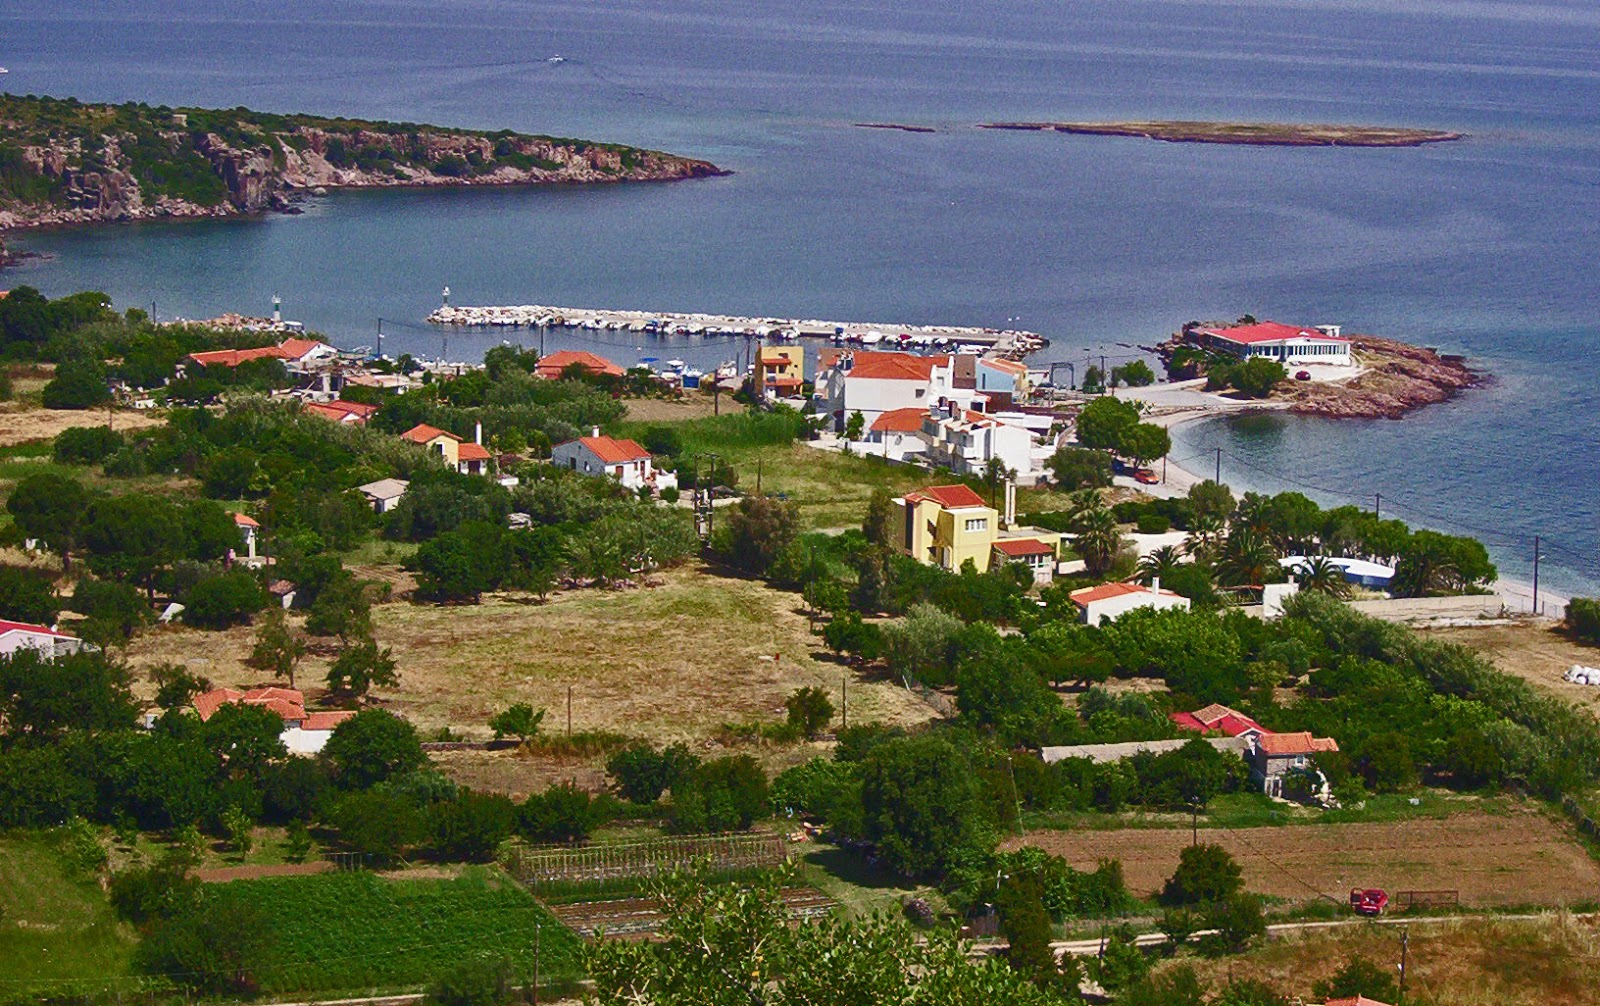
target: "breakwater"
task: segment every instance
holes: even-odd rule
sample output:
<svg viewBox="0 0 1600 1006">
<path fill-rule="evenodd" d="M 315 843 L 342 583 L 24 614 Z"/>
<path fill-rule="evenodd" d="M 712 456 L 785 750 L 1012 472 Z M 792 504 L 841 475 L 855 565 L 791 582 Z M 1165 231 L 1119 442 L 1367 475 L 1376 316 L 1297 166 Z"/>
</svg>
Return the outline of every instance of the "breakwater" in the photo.
<svg viewBox="0 0 1600 1006">
<path fill-rule="evenodd" d="M 1024 330 L 954 326 L 889 324 L 684 313 L 572 308 L 535 305 L 505 306 L 442 306 L 427 316 L 432 324 L 462 327 L 529 328 L 569 328 L 634 332 L 666 336 L 742 336 L 772 342 L 818 339 L 840 344 L 886 349 L 915 348 L 961 351 L 1018 358 L 1050 344 L 1043 336 Z"/>
</svg>

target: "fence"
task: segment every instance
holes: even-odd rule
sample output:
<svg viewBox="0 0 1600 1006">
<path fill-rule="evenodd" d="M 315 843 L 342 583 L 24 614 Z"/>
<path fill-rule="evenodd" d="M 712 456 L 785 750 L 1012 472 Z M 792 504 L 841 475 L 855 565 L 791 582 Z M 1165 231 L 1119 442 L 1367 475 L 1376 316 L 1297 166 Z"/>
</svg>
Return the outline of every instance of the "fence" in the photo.
<svg viewBox="0 0 1600 1006">
<path fill-rule="evenodd" d="M 1460 904 L 1459 890 L 1405 890 L 1395 892 L 1393 907 L 1401 911 L 1416 908 L 1425 908 L 1455 906 Z"/>
<path fill-rule="evenodd" d="M 505 866 L 515 877 L 535 891 L 546 884 L 601 881 L 623 878 L 651 877 L 706 861 L 714 872 L 776 868 L 788 859 L 784 836 L 773 833 L 667 837 L 634 842 L 600 844 L 580 847 L 512 848 L 507 855 Z"/>
</svg>

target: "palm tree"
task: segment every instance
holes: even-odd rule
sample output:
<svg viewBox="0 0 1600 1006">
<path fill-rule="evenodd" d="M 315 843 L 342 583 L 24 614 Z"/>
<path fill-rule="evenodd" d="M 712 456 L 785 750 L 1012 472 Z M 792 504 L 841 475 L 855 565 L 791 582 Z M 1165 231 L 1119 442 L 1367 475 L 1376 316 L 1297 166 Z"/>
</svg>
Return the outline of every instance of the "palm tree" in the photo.
<svg viewBox="0 0 1600 1006">
<path fill-rule="evenodd" d="M 1229 586 L 1254 585 L 1265 584 L 1278 569 L 1277 554 L 1268 540 L 1261 534 L 1246 527 L 1236 527 L 1224 542 L 1217 566 L 1219 582 Z"/>
<path fill-rule="evenodd" d="M 1109 509 L 1102 507 L 1086 512 L 1080 521 L 1075 522 L 1077 529 L 1073 542 L 1073 548 L 1084 561 L 1086 571 L 1094 576 L 1101 576 L 1112 566 L 1123 543 L 1115 517 Z"/>
<path fill-rule="evenodd" d="M 1143 582 L 1164 578 L 1169 579 L 1179 566 L 1181 561 L 1181 556 L 1177 547 L 1169 545 L 1158 548 L 1141 560 L 1137 569 L 1138 579 Z"/>
<path fill-rule="evenodd" d="M 1350 585 L 1346 579 L 1343 568 L 1335 564 L 1326 556 L 1317 555 L 1310 557 L 1299 566 L 1296 577 L 1302 591 L 1320 593 L 1339 598 L 1348 597 L 1351 592 Z"/>
<path fill-rule="evenodd" d="M 1196 514 L 1191 523 L 1188 537 L 1185 543 L 1185 550 L 1198 561 L 1209 561 L 1215 558 L 1216 549 L 1225 527 L 1223 518 L 1219 515 L 1207 512 Z"/>
<path fill-rule="evenodd" d="M 1259 493 L 1247 492 L 1240 501 L 1234 513 L 1233 522 L 1235 526 L 1241 526 L 1263 534 L 1270 530 L 1272 522 L 1271 518 L 1272 498 Z"/>
</svg>

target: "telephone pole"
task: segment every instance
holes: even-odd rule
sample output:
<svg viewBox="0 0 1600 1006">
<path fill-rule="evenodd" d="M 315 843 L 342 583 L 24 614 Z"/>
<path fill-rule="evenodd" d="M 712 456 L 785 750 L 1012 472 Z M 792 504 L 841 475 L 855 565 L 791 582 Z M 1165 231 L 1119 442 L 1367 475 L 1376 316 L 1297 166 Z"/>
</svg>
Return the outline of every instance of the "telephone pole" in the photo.
<svg viewBox="0 0 1600 1006">
<path fill-rule="evenodd" d="M 1405 1000 L 1408 958 L 1408 948 L 1409 936 L 1408 927 L 1402 927 L 1402 959 L 1400 967 L 1399 998 L 1402 1004 Z"/>
<path fill-rule="evenodd" d="M 1215 482 L 1220 485 L 1221 483 L 1220 470 L 1222 455 L 1222 450 L 1219 446 L 1216 450 L 1215 473 Z"/>
<path fill-rule="evenodd" d="M 1532 589 L 1532 612 L 1535 616 L 1539 614 L 1538 596 L 1539 592 L 1539 579 L 1540 549 L 1541 537 L 1535 534 L 1534 541 L 1533 574 Z"/>
<path fill-rule="evenodd" d="M 1381 519 L 1381 493 L 1377 493 L 1375 496 L 1375 509 L 1374 513 L 1375 519 Z"/>
</svg>

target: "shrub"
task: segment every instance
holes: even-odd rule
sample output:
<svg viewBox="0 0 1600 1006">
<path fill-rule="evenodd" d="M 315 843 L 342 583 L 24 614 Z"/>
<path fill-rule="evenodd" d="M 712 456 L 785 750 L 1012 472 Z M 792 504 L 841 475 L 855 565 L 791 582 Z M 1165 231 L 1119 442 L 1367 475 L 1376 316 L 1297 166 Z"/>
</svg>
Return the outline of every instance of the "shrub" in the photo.
<svg viewBox="0 0 1600 1006">
<path fill-rule="evenodd" d="M 780 813 L 791 812 L 833 823 L 836 817 L 851 803 L 859 804 L 859 780 L 854 765 L 836 761 L 826 757 L 818 757 L 782 772 L 771 784 L 772 805 Z"/>
<path fill-rule="evenodd" d="M 798 689 L 786 700 L 787 720 L 788 727 L 812 740 L 832 720 L 834 708 L 827 694 L 822 688 L 812 686 Z"/>
<path fill-rule="evenodd" d="M 753 822 L 770 811 L 768 783 L 764 772 L 751 756 L 739 755 L 705 762 L 689 775 L 673 791 L 671 826 L 677 832 L 718 832 L 748 829 Z"/>
<path fill-rule="evenodd" d="M 411 724 L 383 709 L 366 709 L 337 726 L 324 747 L 323 755 L 332 765 L 339 781 L 350 788 L 364 788 L 421 767 L 427 762 L 416 731 Z"/>
<path fill-rule="evenodd" d="M 607 762 L 607 771 L 618 791 L 625 799 L 638 804 L 650 804 L 659 799 L 663 791 L 673 787 L 698 765 L 698 759 L 681 745 L 675 745 L 658 752 L 646 744 L 635 744 L 616 753 Z"/>
<path fill-rule="evenodd" d="M 1163 887 L 1162 900 L 1169 905 L 1188 905 L 1220 903 L 1235 895 L 1242 887 L 1242 870 L 1223 846 L 1210 844 L 1197 844 L 1186 847 L 1180 855 L 1180 863 L 1176 871 Z"/>
<path fill-rule="evenodd" d="M 535 711 L 528 703 L 517 703 L 491 718 L 488 725 L 494 730 L 495 739 L 499 740 L 509 735 L 514 736 L 524 743 L 538 732 L 539 727 L 546 714 L 546 710 L 542 709 Z"/>
<path fill-rule="evenodd" d="M 266 595 L 254 575 L 245 569 L 233 569 L 198 581 L 181 597 L 185 606 L 182 616 L 186 623 L 207 629 L 222 629 L 248 621 L 250 616 L 265 607 Z"/>
<path fill-rule="evenodd" d="M 126 440 L 122 433 L 103 426 L 72 427 L 57 435 L 53 449 L 53 457 L 56 462 L 67 464 L 98 464 L 124 446 Z"/>
<path fill-rule="evenodd" d="M 1171 529 L 1171 522 L 1169 518 L 1158 514 L 1147 514 L 1139 517 L 1137 523 L 1137 531 L 1142 534 L 1165 534 Z"/>
<path fill-rule="evenodd" d="M 455 800 L 434 804 L 429 811 L 429 826 L 432 834 L 431 849 L 441 859 L 473 862 L 487 862 L 492 860 L 500 844 L 512 835 L 517 823 L 518 809 L 509 798 L 496 794 L 480 794 L 469 790 L 461 792 Z"/>
<path fill-rule="evenodd" d="M 0 566 L 0 619 L 48 625 L 54 624 L 60 605 L 48 580 L 29 571 L 9 566 Z"/>
<path fill-rule="evenodd" d="M 530 795 L 519 810 L 518 827 L 528 839 L 544 842 L 577 842 L 583 840 L 599 822 L 597 810 L 591 795 L 568 782 L 551 788 L 540 794 Z"/>
<path fill-rule="evenodd" d="M 1567 607 L 1564 622 L 1566 629 L 1574 636 L 1583 642 L 1600 645 L 1600 598 L 1572 598 Z"/>
<path fill-rule="evenodd" d="M 520 998 L 516 990 L 515 974 L 510 963 L 502 957 L 490 955 L 469 955 L 437 978 L 428 986 L 424 1002 L 433 1006 L 506 1006 Z"/>
</svg>

